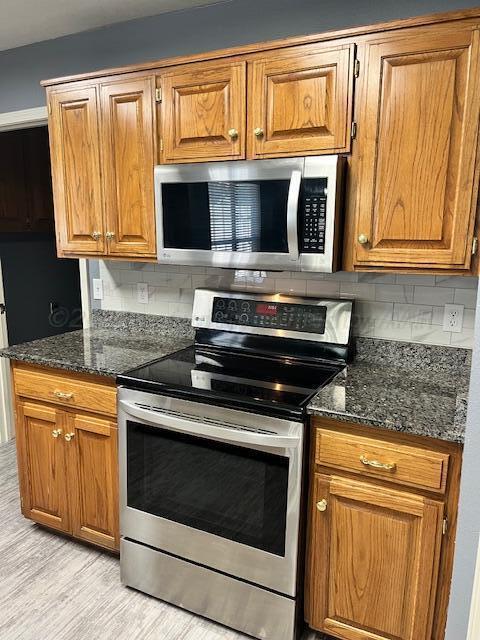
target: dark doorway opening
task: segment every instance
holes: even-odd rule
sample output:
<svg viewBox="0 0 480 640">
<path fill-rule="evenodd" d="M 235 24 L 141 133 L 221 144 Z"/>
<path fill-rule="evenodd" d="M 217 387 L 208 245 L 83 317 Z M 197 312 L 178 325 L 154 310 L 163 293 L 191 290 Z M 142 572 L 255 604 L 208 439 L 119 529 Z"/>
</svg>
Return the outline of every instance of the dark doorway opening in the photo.
<svg viewBox="0 0 480 640">
<path fill-rule="evenodd" d="M 0 256 L 2 271 L 9 345 L 15 344 L 82 328 L 79 266 L 77 260 L 56 258 L 52 188 L 47 126 L 0 133 Z"/>
</svg>

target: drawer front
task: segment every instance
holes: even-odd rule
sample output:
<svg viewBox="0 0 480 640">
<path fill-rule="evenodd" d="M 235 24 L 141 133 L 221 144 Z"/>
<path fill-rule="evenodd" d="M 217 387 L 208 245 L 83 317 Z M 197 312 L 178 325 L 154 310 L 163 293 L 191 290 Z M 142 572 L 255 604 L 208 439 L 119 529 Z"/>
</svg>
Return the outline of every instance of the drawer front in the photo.
<svg viewBox="0 0 480 640">
<path fill-rule="evenodd" d="M 115 386 L 78 378 L 73 374 L 54 373 L 14 368 L 14 388 L 17 396 L 39 399 L 67 407 L 78 408 L 97 413 L 113 416 L 117 415 L 116 402 L 116 390 Z"/>
<path fill-rule="evenodd" d="M 345 434 L 322 428 L 317 429 L 315 462 L 320 465 L 336 468 L 364 475 L 441 493 L 445 493 L 449 459 L 448 454 L 407 445 L 397 445 L 389 442 L 367 437 Z"/>
</svg>

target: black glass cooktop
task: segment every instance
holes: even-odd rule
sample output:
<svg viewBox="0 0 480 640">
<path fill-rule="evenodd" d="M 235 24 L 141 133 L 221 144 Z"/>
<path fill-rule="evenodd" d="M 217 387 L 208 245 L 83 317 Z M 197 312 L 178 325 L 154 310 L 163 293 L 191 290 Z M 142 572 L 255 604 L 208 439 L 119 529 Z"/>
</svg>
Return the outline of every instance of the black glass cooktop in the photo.
<svg viewBox="0 0 480 640">
<path fill-rule="evenodd" d="M 206 348 L 190 347 L 117 377 L 117 383 L 131 388 L 159 393 L 176 397 L 282 417 L 303 418 L 307 405 L 318 389 L 328 384 L 337 373 L 343 369 L 342 365 L 299 362 L 285 357 L 263 357 Z"/>
</svg>

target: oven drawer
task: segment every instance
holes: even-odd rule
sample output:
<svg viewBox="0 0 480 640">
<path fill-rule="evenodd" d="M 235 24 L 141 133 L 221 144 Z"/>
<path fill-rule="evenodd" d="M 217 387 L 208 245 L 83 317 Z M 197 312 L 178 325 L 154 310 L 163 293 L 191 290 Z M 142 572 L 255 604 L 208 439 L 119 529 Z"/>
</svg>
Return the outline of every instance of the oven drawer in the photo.
<svg viewBox="0 0 480 640">
<path fill-rule="evenodd" d="M 339 432 L 324 428 L 317 428 L 315 462 L 320 465 L 357 473 L 366 476 L 379 478 L 401 484 L 445 494 L 449 460 L 448 454 L 408 445 L 396 444 L 384 440 Z"/>
<path fill-rule="evenodd" d="M 14 387 L 16 395 L 46 401 L 64 406 L 112 416 L 116 416 L 116 388 L 113 382 L 109 383 L 108 379 L 104 382 L 94 380 L 92 376 L 58 371 L 44 370 L 16 365 L 13 370 L 14 378 Z"/>
</svg>

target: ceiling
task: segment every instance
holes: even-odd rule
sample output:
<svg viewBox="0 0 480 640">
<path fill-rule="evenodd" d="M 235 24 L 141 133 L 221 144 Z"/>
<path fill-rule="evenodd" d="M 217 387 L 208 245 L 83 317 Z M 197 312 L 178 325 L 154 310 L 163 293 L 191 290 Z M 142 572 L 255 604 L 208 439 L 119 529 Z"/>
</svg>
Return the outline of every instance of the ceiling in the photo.
<svg viewBox="0 0 480 640">
<path fill-rule="evenodd" d="M 166 12 L 215 3 L 219 0 L 74 0 L 0 0 L 2 17 L 0 21 L 0 51 L 50 39 L 136 18 L 155 15 Z"/>
</svg>

